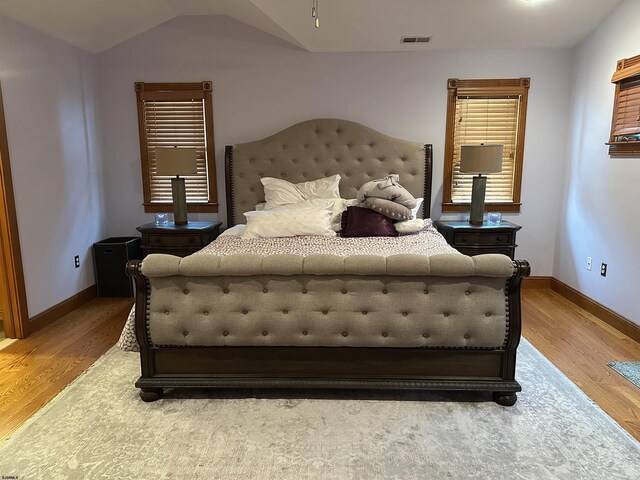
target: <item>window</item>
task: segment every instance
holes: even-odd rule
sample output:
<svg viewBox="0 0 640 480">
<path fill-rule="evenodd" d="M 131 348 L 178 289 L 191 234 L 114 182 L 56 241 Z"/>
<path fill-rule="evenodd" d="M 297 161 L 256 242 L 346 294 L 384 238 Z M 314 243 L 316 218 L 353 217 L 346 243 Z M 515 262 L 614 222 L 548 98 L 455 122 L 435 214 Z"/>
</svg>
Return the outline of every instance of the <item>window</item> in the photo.
<svg viewBox="0 0 640 480">
<path fill-rule="evenodd" d="M 144 200 L 145 212 L 161 212 L 170 210 L 172 205 L 171 177 L 157 175 L 156 162 L 156 148 L 167 147 L 186 147 L 195 148 L 197 160 L 197 175 L 185 176 L 187 207 L 189 212 L 217 212 L 217 199 L 215 165 L 215 151 L 213 139 L 213 120 L 211 93 L 212 89 L 212 82 L 190 83 L 147 83 L 137 82 L 135 86 L 137 100 Z"/>
<path fill-rule="evenodd" d="M 469 210 L 473 174 L 460 174 L 460 145 L 504 144 L 502 166 L 502 173 L 487 174 L 486 208 L 491 210 L 506 212 L 518 212 L 520 208 L 520 197 L 527 103 L 530 78 L 516 79 L 472 80 L 448 79 L 448 105 L 446 130 L 443 199 L 443 212 L 457 212 Z"/>
<path fill-rule="evenodd" d="M 616 156 L 640 157 L 640 55 L 618 61 L 616 71 L 611 79 L 616 85 L 612 123 L 610 136 L 608 144 L 609 148 L 609 155 Z"/>
</svg>

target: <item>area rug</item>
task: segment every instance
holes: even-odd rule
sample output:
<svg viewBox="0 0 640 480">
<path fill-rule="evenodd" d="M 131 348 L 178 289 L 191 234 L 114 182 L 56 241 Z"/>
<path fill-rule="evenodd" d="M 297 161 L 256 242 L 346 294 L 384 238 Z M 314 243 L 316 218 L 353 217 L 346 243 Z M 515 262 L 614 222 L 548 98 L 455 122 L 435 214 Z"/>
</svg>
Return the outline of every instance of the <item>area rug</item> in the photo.
<svg viewBox="0 0 640 480">
<path fill-rule="evenodd" d="M 445 478 L 506 479 L 640 479 L 640 446 L 525 340 L 519 350 L 517 376 L 524 388 L 515 407 L 500 407 L 482 394 L 456 393 L 383 393 L 348 391 L 218 392 L 198 390 L 169 393 L 164 400 L 148 404 L 140 401 L 133 383 L 139 374 L 138 355 L 112 349 L 0 446 L 0 475 L 29 479 L 240 479 L 245 480 L 284 479 L 441 479 Z"/>
<path fill-rule="evenodd" d="M 609 366 L 636 386 L 640 388 L 640 362 L 609 362 L 608 365 Z"/>
</svg>

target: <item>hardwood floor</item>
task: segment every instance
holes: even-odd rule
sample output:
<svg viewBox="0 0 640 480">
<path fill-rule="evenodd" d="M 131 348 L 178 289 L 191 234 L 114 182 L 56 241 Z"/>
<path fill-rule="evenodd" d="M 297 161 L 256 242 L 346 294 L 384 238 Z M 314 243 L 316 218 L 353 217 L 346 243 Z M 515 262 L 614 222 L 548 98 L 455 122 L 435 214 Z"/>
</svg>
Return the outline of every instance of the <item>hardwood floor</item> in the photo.
<svg viewBox="0 0 640 480">
<path fill-rule="evenodd" d="M 108 299 L 102 298 L 92 300 L 54 323 L 36 332 L 27 338 L 15 342 L 0 350 L 0 439 L 5 438 L 54 397 L 68 384 L 84 371 L 116 342 L 122 329 L 133 299 Z"/>
<path fill-rule="evenodd" d="M 116 342 L 133 300 L 126 299 L 95 299 L 51 325 L 35 333 L 26 339 L 13 343 L 0 352 L 0 439 L 5 438 L 79 375 Z M 640 441 L 640 390 L 607 366 L 607 362 L 614 360 L 640 361 L 640 344 L 625 336 L 549 289 L 523 290 L 523 332 L 525 337 L 634 437 Z"/>
<path fill-rule="evenodd" d="M 597 404 L 640 442 L 640 389 L 609 367 L 607 363 L 611 361 L 640 361 L 640 344 L 616 330 L 558 294 L 548 289 L 523 291 L 523 335 Z"/>
</svg>

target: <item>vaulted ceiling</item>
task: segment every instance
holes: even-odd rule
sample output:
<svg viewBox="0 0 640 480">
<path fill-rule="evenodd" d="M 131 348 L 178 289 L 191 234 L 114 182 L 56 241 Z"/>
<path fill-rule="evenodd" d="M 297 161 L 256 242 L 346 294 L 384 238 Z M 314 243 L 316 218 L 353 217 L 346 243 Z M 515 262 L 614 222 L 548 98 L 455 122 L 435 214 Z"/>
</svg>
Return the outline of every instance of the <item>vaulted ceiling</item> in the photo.
<svg viewBox="0 0 640 480">
<path fill-rule="evenodd" d="M 311 16 L 311 0 L 0 0 L 0 13 L 91 52 L 100 52 L 129 39 L 173 18 L 186 15 L 227 15 L 312 52 L 373 51 L 396 51 L 458 49 L 552 47 L 570 47 L 576 44 L 600 23 L 622 0 L 319 0 L 320 29 L 315 29 Z M 427 44 L 400 44 L 401 36 L 430 36 L 433 40 Z"/>
</svg>

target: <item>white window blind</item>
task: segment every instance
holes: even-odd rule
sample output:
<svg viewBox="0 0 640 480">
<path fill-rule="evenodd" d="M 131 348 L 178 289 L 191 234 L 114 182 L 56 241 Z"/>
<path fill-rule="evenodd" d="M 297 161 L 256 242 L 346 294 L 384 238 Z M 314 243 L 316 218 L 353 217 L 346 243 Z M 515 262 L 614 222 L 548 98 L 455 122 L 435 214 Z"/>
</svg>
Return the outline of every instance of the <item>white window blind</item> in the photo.
<svg viewBox="0 0 640 480">
<path fill-rule="evenodd" d="M 451 199 L 453 203 L 469 203 L 471 199 L 472 180 L 473 175 L 460 173 L 460 145 L 499 144 L 504 145 L 501 173 L 487 174 L 487 181 L 486 202 L 514 202 L 514 188 L 516 161 L 518 124 L 520 101 L 520 96 L 503 96 L 479 98 L 457 97 L 456 102 L 453 155 L 453 162 Z"/>
<path fill-rule="evenodd" d="M 206 128 L 205 121 L 205 106 L 203 98 L 183 99 L 178 100 L 144 100 L 142 105 L 149 171 L 150 203 L 172 203 L 171 182 L 171 177 L 157 175 L 156 160 L 156 148 L 183 147 L 195 148 L 197 161 L 197 175 L 185 177 L 187 203 L 205 203 L 209 202 L 209 196 Z"/>
</svg>

